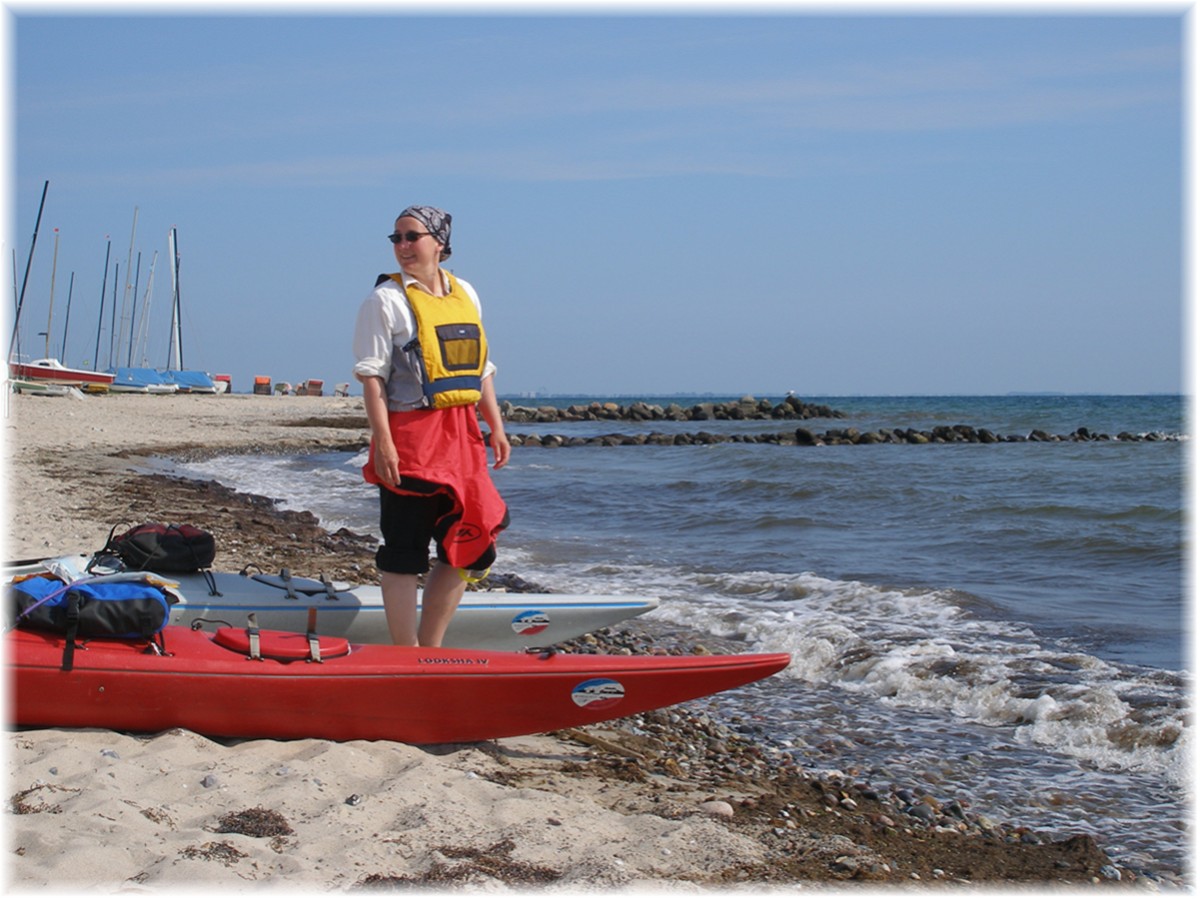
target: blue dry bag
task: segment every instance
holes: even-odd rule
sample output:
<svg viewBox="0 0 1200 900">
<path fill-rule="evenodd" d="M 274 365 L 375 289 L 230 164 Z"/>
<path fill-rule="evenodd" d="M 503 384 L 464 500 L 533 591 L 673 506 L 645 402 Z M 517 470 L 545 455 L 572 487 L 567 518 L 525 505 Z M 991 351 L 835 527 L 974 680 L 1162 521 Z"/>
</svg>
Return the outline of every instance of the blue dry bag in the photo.
<svg viewBox="0 0 1200 900">
<path fill-rule="evenodd" d="M 169 620 L 170 606 L 176 599 L 144 576 L 117 580 L 82 579 L 68 584 L 53 577 L 37 575 L 9 584 L 11 610 L 15 613 L 17 627 L 36 629 L 67 635 L 63 669 L 70 669 L 74 639 L 98 637 L 147 640 L 159 635 Z"/>
</svg>

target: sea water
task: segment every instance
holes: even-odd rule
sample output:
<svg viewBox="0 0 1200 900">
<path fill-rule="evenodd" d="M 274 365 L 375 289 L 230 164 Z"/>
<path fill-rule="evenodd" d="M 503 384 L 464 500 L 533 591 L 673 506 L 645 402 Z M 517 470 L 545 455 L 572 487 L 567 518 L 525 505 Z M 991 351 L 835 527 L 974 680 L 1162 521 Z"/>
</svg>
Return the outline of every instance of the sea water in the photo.
<svg viewBox="0 0 1200 900">
<path fill-rule="evenodd" d="M 749 433 L 853 427 L 863 430 L 967 424 L 1003 435 L 1127 432 L 1158 440 L 803 447 L 759 443 L 515 448 L 510 466 L 493 474 L 513 516 L 495 567 L 561 592 L 654 595 L 663 602 L 639 625 L 720 638 L 748 651 L 788 651 L 795 661 L 781 676 L 709 700 L 713 713 L 756 723 L 807 766 L 858 770 L 876 785 L 915 788 L 944 800 L 959 798 L 991 818 L 1063 835 L 1088 830 L 1121 863 L 1153 872 L 1188 870 L 1191 739 L 1185 509 L 1185 403 L 1180 397 L 1010 396 L 811 398 L 846 413 L 845 419 L 799 421 L 587 422 L 508 426 L 511 432 L 589 436 L 614 433 L 680 432 Z M 278 499 L 284 507 L 312 510 L 326 526 L 377 534 L 377 495 L 360 478 L 366 453 L 327 453 L 298 457 L 232 457 L 181 466 L 181 472 Z M 591 398 L 540 398 L 516 403 L 564 406 Z M 700 398 L 635 398 L 689 406 Z"/>
</svg>

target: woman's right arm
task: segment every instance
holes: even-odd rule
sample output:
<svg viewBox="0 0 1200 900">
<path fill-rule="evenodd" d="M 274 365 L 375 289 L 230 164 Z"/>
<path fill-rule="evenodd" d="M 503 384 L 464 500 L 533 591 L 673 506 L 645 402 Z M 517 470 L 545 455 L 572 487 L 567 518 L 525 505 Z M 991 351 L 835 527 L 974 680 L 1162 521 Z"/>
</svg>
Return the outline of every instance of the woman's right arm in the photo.
<svg viewBox="0 0 1200 900">
<path fill-rule="evenodd" d="M 379 377 L 358 375 L 363 385 L 364 404 L 374 446 L 374 466 L 376 474 L 384 484 L 395 485 L 399 483 L 398 456 L 391 434 L 388 419 L 388 412 L 385 380 Z"/>
<path fill-rule="evenodd" d="M 389 423 L 386 373 L 390 370 L 394 324 L 391 308 L 376 291 L 361 306 L 356 320 L 353 346 L 356 362 L 354 373 L 363 386 L 364 405 L 374 447 L 374 467 L 377 475 L 383 483 L 393 485 L 399 482 L 398 457 L 391 434 Z"/>
</svg>

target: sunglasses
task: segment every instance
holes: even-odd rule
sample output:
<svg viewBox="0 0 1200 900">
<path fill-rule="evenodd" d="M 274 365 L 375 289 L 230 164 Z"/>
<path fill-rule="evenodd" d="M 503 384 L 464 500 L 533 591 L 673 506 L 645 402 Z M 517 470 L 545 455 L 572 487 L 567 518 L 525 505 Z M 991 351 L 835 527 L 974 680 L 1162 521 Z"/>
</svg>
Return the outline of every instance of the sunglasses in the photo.
<svg viewBox="0 0 1200 900">
<path fill-rule="evenodd" d="M 420 238 L 424 236 L 429 236 L 430 232 L 426 232 L 406 231 L 408 232 L 388 234 L 388 239 L 394 244 L 398 244 L 402 242 L 414 243 Z"/>
</svg>

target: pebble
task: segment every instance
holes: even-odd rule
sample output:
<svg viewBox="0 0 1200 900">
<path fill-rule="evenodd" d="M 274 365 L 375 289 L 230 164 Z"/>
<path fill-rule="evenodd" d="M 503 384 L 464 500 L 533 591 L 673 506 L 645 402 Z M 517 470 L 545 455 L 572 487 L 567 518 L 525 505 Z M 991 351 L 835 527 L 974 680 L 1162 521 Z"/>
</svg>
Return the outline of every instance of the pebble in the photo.
<svg viewBox="0 0 1200 900">
<path fill-rule="evenodd" d="M 734 814 L 733 808 L 728 802 L 719 800 L 711 800 L 700 803 L 699 809 L 708 814 L 724 818 L 732 818 Z"/>
<path fill-rule="evenodd" d="M 213 774 L 208 774 L 200 781 L 200 785 L 207 789 L 215 788 L 219 783 L 217 778 Z"/>
<path fill-rule="evenodd" d="M 120 759 L 119 753 L 117 751 L 109 749 L 102 749 L 100 752 L 102 756 L 114 759 Z"/>
<path fill-rule="evenodd" d="M 836 858 L 832 867 L 837 871 L 852 875 L 856 874 L 860 869 L 860 864 L 859 860 L 852 856 L 843 855 Z"/>
<path fill-rule="evenodd" d="M 936 815 L 932 807 L 928 803 L 923 802 L 912 805 L 905 811 L 910 815 L 931 823 L 936 821 Z"/>
<path fill-rule="evenodd" d="M 361 795 L 353 794 L 345 799 L 345 804 L 353 807 L 358 806 L 364 801 Z"/>
</svg>

